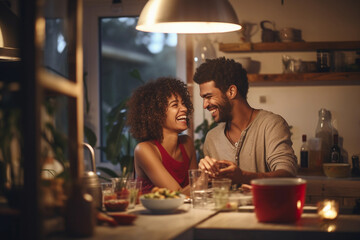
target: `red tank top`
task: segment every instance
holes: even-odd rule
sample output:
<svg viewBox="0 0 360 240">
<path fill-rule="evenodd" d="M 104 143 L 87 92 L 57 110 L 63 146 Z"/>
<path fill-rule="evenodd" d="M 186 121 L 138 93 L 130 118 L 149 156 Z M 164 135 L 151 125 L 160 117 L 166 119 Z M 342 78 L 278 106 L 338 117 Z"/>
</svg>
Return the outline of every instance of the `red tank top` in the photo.
<svg viewBox="0 0 360 240">
<path fill-rule="evenodd" d="M 183 160 L 184 161 L 180 162 L 171 157 L 161 144 L 157 141 L 155 140 L 154 142 L 161 153 L 162 163 L 167 170 L 172 176 L 179 184 L 182 188 L 183 187 L 187 186 L 189 182 L 188 175 L 189 163 L 190 161 L 188 156 L 183 145 L 179 144 Z M 155 186 L 151 181 L 150 179 L 146 178 L 140 178 L 138 179 L 142 181 L 142 193 L 146 193 L 150 192 L 153 187 L 155 187 Z"/>
</svg>

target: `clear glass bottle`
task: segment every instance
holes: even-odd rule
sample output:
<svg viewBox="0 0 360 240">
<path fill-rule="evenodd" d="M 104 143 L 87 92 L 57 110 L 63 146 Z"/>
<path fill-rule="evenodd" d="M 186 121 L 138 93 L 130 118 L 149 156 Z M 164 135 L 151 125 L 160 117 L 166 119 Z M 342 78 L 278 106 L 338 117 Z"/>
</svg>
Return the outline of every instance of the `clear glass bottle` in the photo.
<svg viewBox="0 0 360 240">
<path fill-rule="evenodd" d="M 333 137 L 334 143 L 332 147 L 331 146 L 330 155 L 330 162 L 333 163 L 340 163 L 342 162 L 341 151 L 340 147 L 338 145 L 338 134 L 334 134 L 334 139 Z"/>
<path fill-rule="evenodd" d="M 308 168 L 308 164 L 309 164 L 308 160 L 309 153 L 309 149 L 307 141 L 307 135 L 305 134 L 303 135 L 302 136 L 302 144 L 300 150 L 300 167 L 303 168 Z"/>
<path fill-rule="evenodd" d="M 333 134 L 337 134 L 337 132 L 333 127 L 331 123 L 331 112 L 323 108 L 319 110 L 319 118 L 317 126 L 315 135 L 316 137 L 321 139 L 321 140 L 322 162 L 325 163 L 330 162 L 330 152 L 329 150 L 333 144 L 332 138 Z"/>
</svg>

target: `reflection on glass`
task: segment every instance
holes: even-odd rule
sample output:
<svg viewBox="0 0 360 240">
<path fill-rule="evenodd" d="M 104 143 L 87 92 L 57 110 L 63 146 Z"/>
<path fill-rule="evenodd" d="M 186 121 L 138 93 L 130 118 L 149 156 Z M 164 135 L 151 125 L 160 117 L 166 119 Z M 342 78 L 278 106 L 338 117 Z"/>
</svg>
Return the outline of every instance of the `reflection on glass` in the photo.
<svg viewBox="0 0 360 240">
<path fill-rule="evenodd" d="M 44 58 L 44 66 L 53 73 L 57 74 L 66 78 L 69 78 L 68 69 L 68 42 L 67 44 L 64 28 L 64 20 L 59 18 L 55 19 L 46 19 L 45 35 Z"/>
<path fill-rule="evenodd" d="M 68 16 L 68 2 L 61 0 L 45 0 L 41 2 L 45 5 L 43 5 L 43 16 L 45 21 L 45 25 L 44 34 L 45 37 L 43 45 L 43 66 L 50 72 L 54 74 L 59 75 L 66 78 L 69 78 L 69 65 L 68 61 L 69 55 L 68 48 L 69 50 L 69 44 L 73 44 L 70 46 L 75 46 L 74 41 L 73 43 L 69 42 L 69 35 L 73 30 L 75 28 L 75 24 L 69 24 L 70 22 Z"/>
</svg>

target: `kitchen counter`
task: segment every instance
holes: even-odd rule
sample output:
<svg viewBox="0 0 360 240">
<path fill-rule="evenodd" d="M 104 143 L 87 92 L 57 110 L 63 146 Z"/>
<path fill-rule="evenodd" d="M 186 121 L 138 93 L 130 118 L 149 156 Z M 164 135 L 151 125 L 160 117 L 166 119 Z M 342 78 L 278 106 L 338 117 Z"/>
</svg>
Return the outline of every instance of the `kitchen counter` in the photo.
<svg viewBox="0 0 360 240">
<path fill-rule="evenodd" d="M 258 222 L 254 213 L 250 212 L 223 212 L 196 226 L 194 232 L 194 239 L 264 239 L 269 240 L 274 239 L 279 240 L 284 239 L 299 240 L 307 239 L 343 239 L 359 239 L 360 235 L 360 215 L 340 215 L 335 221 L 327 222 L 321 221 L 316 213 L 303 213 L 301 219 L 297 222 L 293 224 L 262 223 Z"/>
<path fill-rule="evenodd" d="M 135 209 L 131 209 L 126 212 L 131 213 L 138 215 L 138 216 L 133 225 L 112 227 L 107 225 L 98 226 L 96 227 L 94 236 L 90 238 L 84 238 L 82 239 L 101 240 L 117 240 L 121 239 L 132 240 L 136 240 L 147 239 L 151 240 L 180 239 L 192 239 L 191 232 L 190 230 L 197 224 L 213 216 L 217 212 L 212 210 L 198 209 L 193 209 L 190 204 L 184 204 L 172 214 L 153 214 L 147 210 L 141 205 L 137 205 Z M 71 238 L 64 236 L 50 237 L 54 240 L 69 239 L 79 239 L 77 238 Z"/>
<path fill-rule="evenodd" d="M 133 225 L 112 227 L 107 225 L 96 227 L 95 236 L 83 239 L 96 240 L 104 239 L 108 240 L 117 239 L 135 240 L 142 239 L 158 240 L 173 239 L 181 240 L 188 239 L 272 239 L 280 240 L 285 239 L 297 240 L 298 239 L 314 239 L 318 240 L 323 239 L 329 240 L 334 239 L 359 239 L 360 235 L 360 215 L 352 215 L 340 214 L 338 218 L 334 221 L 327 222 L 321 221 L 312 207 L 312 211 L 305 211 L 298 222 L 289 224 L 259 223 L 257 220 L 252 206 L 246 207 L 240 211 L 234 212 L 218 212 L 211 210 L 193 209 L 190 204 L 183 204 L 177 211 L 172 214 L 152 214 L 140 205 L 136 206 L 136 208 L 127 212 L 139 215 Z M 72 238 L 58 236 L 49 238 L 56 240 Z"/>
<path fill-rule="evenodd" d="M 360 177 L 338 178 L 331 178 L 324 176 L 297 176 L 307 180 L 306 197 L 306 204 L 315 204 L 320 201 L 326 198 L 337 200 L 342 208 L 354 208 L 357 199 L 360 199 Z"/>
</svg>

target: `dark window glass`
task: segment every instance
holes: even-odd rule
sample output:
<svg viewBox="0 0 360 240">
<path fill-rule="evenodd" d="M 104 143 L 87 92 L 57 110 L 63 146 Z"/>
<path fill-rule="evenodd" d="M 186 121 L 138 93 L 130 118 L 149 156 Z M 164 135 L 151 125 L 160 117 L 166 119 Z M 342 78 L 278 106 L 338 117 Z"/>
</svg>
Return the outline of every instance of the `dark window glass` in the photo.
<svg viewBox="0 0 360 240">
<path fill-rule="evenodd" d="M 99 20 L 100 30 L 100 97 L 101 131 L 101 146 L 105 146 L 107 134 L 105 130 L 107 123 L 107 117 L 110 111 L 120 103 L 128 98 L 134 89 L 140 86 L 145 82 L 163 76 L 176 76 L 176 58 L 177 34 L 148 33 L 137 31 L 135 28 L 138 18 L 136 17 L 120 17 L 118 18 L 102 18 Z M 132 74 L 134 71 L 140 73 L 140 80 Z M 106 161 L 104 153 L 102 155 L 102 161 Z"/>
</svg>

